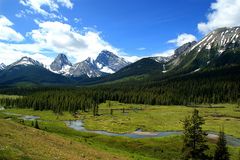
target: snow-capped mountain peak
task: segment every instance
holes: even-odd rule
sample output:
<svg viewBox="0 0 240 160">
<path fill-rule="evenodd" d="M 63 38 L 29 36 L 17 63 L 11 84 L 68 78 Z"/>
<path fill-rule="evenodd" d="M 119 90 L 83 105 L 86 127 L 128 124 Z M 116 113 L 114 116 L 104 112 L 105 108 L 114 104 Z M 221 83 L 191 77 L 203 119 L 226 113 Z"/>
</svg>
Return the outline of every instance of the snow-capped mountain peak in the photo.
<svg viewBox="0 0 240 160">
<path fill-rule="evenodd" d="M 92 57 L 91 59 L 90 57 L 83 61 L 75 64 L 70 68 L 69 73 L 71 75 L 75 77 L 86 75 L 91 78 L 94 77 L 99 77 L 106 74 L 112 74 L 129 64 L 131 64 L 130 63 L 119 57 L 111 52 L 107 51 L 108 50 L 103 50 L 98 56 L 95 61 Z"/>
<path fill-rule="evenodd" d="M 0 70 L 2 70 L 6 68 L 6 65 L 3 63 L 1 63 L 0 66 Z"/>
<path fill-rule="evenodd" d="M 43 64 L 38 61 L 35 60 L 29 57 L 22 57 L 21 59 L 17 61 L 10 65 L 11 66 L 17 66 L 22 65 L 27 66 L 31 65 L 43 67 Z"/>
<path fill-rule="evenodd" d="M 9 67 L 19 66 L 22 65 L 27 66 L 32 65 L 37 66 L 44 67 L 51 71 L 55 73 L 61 74 L 65 76 L 71 76 L 76 77 L 83 76 L 87 76 L 91 78 L 95 77 L 99 77 L 107 74 L 111 74 L 114 73 L 124 67 L 130 63 L 119 57 L 111 52 L 104 50 L 99 55 L 96 59 L 90 58 L 90 57 L 83 61 L 75 64 L 73 66 L 71 62 L 70 62 L 65 54 L 59 54 L 51 64 L 50 66 L 45 66 L 41 63 L 29 57 L 23 57 L 19 60 L 8 66 Z M 4 66 L 6 65 L 1 64 L 0 66 L 0 70 L 6 67 Z"/>
<path fill-rule="evenodd" d="M 67 68 L 71 68 L 69 67 L 72 66 L 72 63 L 70 62 L 65 54 L 59 54 L 51 64 L 50 67 L 51 70 L 57 72 L 61 73 L 66 71 Z"/>
<path fill-rule="evenodd" d="M 98 77 L 102 76 L 102 72 L 98 69 L 96 64 L 94 60 L 95 59 L 89 58 L 87 58 L 87 59 L 81 62 L 75 64 L 70 68 L 69 73 L 71 75 L 75 77 L 83 76 L 85 75 L 89 77 L 90 78 L 94 77 Z"/>
<path fill-rule="evenodd" d="M 222 64 L 228 65 L 231 64 L 235 64 L 237 63 L 237 59 L 229 59 L 227 58 L 232 57 L 231 53 L 235 53 L 235 51 L 239 50 L 240 46 L 240 27 L 232 27 L 230 28 L 220 28 L 215 30 L 211 32 L 198 42 L 194 44 L 188 45 L 186 47 L 186 51 L 184 46 L 180 47 L 179 49 L 184 51 L 181 55 L 171 61 L 167 65 L 168 70 L 177 70 L 180 68 L 184 68 L 187 72 L 191 73 L 200 71 L 203 67 L 209 66 L 213 67 Z M 218 59 L 218 61 L 215 60 Z"/>
<path fill-rule="evenodd" d="M 125 60 L 126 59 L 121 58 L 109 51 L 105 50 L 103 50 L 98 56 L 95 61 L 99 69 L 103 71 L 107 71 L 107 73 L 113 73 L 130 64 L 130 63 Z"/>
<path fill-rule="evenodd" d="M 95 60 L 93 58 L 89 57 L 84 61 L 87 63 L 94 64 L 95 62 Z"/>
<path fill-rule="evenodd" d="M 221 53 L 227 49 L 232 48 L 239 47 L 240 45 L 240 27 L 234 27 L 228 28 L 224 27 L 226 28 L 220 28 L 215 30 L 211 32 L 204 38 L 194 46 L 193 46 L 191 50 L 195 50 L 198 52 L 199 52 L 205 49 L 209 50 L 213 48 L 217 48 L 219 53 Z"/>
</svg>

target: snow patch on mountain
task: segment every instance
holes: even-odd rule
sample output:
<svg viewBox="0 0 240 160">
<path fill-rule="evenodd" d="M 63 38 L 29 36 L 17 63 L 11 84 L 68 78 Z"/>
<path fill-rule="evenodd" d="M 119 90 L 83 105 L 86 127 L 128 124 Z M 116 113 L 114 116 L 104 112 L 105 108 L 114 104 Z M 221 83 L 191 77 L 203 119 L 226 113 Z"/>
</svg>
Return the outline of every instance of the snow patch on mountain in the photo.
<svg viewBox="0 0 240 160">
<path fill-rule="evenodd" d="M 99 69 L 104 71 L 105 73 L 109 73 L 111 69 L 111 72 L 114 73 L 126 66 L 130 64 L 130 62 L 128 62 L 123 58 L 119 57 L 111 52 L 107 51 L 108 50 L 103 50 L 98 56 L 96 59 L 96 63 Z M 109 70 L 106 70 L 107 69 Z M 105 72 L 106 71 L 108 72 Z"/>
<path fill-rule="evenodd" d="M 72 64 L 68 59 L 66 55 L 64 54 L 59 54 L 51 64 L 49 67 L 49 70 L 55 73 L 66 75 L 69 75 L 69 69 L 71 68 Z"/>
<path fill-rule="evenodd" d="M 149 57 L 159 63 L 166 63 L 170 61 L 171 60 L 171 56 L 167 57 L 160 56 L 156 57 Z"/>
<path fill-rule="evenodd" d="M 221 28 L 217 29 L 210 33 L 199 42 L 195 45 L 192 47 L 190 51 L 195 50 L 198 52 L 199 52 L 205 49 L 208 50 L 212 49 L 213 48 L 218 48 L 218 50 L 219 54 L 223 53 L 226 49 L 233 48 L 234 48 L 240 44 L 240 27 L 233 27 L 229 28 Z"/>
<path fill-rule="evenodd" d="M 99 77 L 103 75 L 103 74 L 99 69 L 96 64 L 95 60 L 91 58 L 87 58 L 87 59 L 81 62 L 75 64 L 71 67 L 70 67 L 69 71 L 69 75 L 73 76 L 74 77 L 78 77 L 86 75 L 90 78 L 97 77 Z"/>
<path fill-rule="evenodd" d="M 103 67 L 99 70 L 102 72 L 111 74 L 115 73 L 113 70 L 106 66 L 104 67 Z"/>
<path fill-rule="evenodd" d="M 22 65 L 27 66 L 31 65 L 43 67 L 43 64 L 29 57 L 22 57 L 21 59 L 15 62 L 8 66 L 10 66 L 10 67 Z"/>
<path fill-rule="evenodd" d="M 0 70 L 4 70 L 6 67 L 7 66 L 3 63 L 1 63 L 0 66 Z"/>
</svg>

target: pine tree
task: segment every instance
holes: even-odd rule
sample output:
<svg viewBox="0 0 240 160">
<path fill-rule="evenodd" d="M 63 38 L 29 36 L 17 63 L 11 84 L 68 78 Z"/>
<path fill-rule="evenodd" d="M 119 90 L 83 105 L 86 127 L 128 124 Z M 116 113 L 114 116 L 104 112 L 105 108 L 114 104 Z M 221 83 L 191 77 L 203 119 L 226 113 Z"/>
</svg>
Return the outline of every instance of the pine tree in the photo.
<svg viewBox="0 0 240 160">
<path fill-rule="evenodd" d="M 217 146 L 214 157 L 214 160 L 229 160 L 230 158 L 229 159 L 229 154 L 227 146 L 226 138 L 223 130 L 221 130 L 219 134 L 219 138 L 217 144 Z"/>
<path fill-rule="evenodd" d="M 199 111 L 196 109 L 195 108 L 191 117 L 186 117 L 186 119 L 184 121 L 184 142 L 182 150 L 183 154 L 183 159 L 186 160 L 190 159 L 199 160 L 204 160 L 208 159 L 207 155 L 205 153 L 206 150 L 208 150 L 208 147 L 206 143 L 207 142 L 206 138 L 206 134 L 203 130 L 202 132 L 202 127 L 201 127 L 205 122 L 203 118 L 199 116 Z"/>
<path fill-rule="evenodd" d="M 37 119 L 35 122 L 35 126 L 34 126 L 36 129 L 40 129 L 38 123 Z"/>
</svg>

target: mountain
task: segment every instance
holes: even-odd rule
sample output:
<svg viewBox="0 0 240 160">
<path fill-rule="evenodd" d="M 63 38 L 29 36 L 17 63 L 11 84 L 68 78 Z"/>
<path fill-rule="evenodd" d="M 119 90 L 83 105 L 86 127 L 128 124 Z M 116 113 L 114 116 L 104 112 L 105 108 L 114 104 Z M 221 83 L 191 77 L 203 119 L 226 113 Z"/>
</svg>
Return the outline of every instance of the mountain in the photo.
<svg viewBox="0 0 240 160">
<path fill-rule="evenodd" d="M 17 66 L 31 66 L 29 65 L 43 67 L 43 64 L 29 57 L 22 57 L 21 59 L 13 63 L 6 67 L 7 68 L 11 68 Z"/>
<path fill-rule="evenodd" d="M 149 58 L 144 58 L 123 68 L 121 69 L 117 72 L 113 74 L 108 75 L 93 79 L 82 79 L 80 82 L 80 83 L 85 84 L 95 84 L 108 82 L 121 80 L 124 79 L 130 80 L 134 79 L 142 79 L 147 77 L 151 75 L 156 71 L 164 71 L 164 63 L 161 63 L 155 60 L 155 59 L 151 57 Z"/>
<path fill-rule="evenodd" d="M 174 78 L 182 76 L 217 70 L 227 68 L 228 70 L 232 67 L 240 66 L 240 27 L 234 27 L 232 28 L 221 28 L 211 32 L 199 42 L 189 42 L 176 49 L 173 55 L 168 57 L 154 57 L 144 58 L 136 62 L 131 64 L 118 56 L 106 50 L 102 51 L 95 60 L 90 58 L 73 65 L 71 63 L 64 54 L 59 54 L 50 67 L 51 71 L 44 68 L 41 63 L 28 57 L 24 57 L 1 70 L 0 75 L 0 83 L 4 83 L 21 82 L 25 81 L 35 83 L 40 83 L 73 84 L 77 81 L 82 84 L 95 84 L 116 81 L 129 81 L 133 80 L 144 81 L 160 81 L 164 79 Z M 50 71 L 58 73 L 56 74 Z"/>
<path fill-rule="evenodd" d="M 6 68 L 6 65 L 3 63 L 1 63 L 0 66 L 0 71 Z"/>
<path fill-rule="evenodd" d="M 72 65 L 72 63 L 70 62 L 65 54 L 59 54 L 51 64 L 50 67 L 51 71 L 62 74 L 67 75 L 69 74 L 69 70 Z"/>
<path fill-rule="evenodd" d="M 13 63 L 8 66 L 3 70 L 0 73 L 0 84 L 14 85 L 17 84 L 26 84 L 24 83 L 30 84 L 34 84 L 34 85 L 38 84 L 58 85 L 73 83 L 73 81 L 61 75 L 53 73 L 45 68 L 44 68 L 43 64 L 31 58 L 28 57 L 24 57 L 19 60 Z"/>
<path fill-rule="evenodd" d="M 76 81 L 85 80 L 89 80 L 89 78 L 100 77 L 116 71 L 129 64 L 124 59 L 117 56 L 110 52 L 106 51 L 102 51 L 99 55 L 96 60 L 89 58 L 81 62 L 72 65 L 72 63 L 68 60 L 67 56 L 63 54 L 59 54 L 51 64 L 49 67 L 45 68 L 43 64 L 31 58 L 27 57 L 23 57 L 19 60 L 5 67 L 6 66 L 2 64 L 0 67 L 1 70 L 0 75 L 0 84 L 16 84 L 20 83 L 41 84 L 45 84 L 58 85 L 67 84 L 72 85 L 76 84 Z"/>
<path fill-rule="evenodd" d="M 114 77 L 114 78 L 111 79 L 117 79 L 116 77 L 121 78 L 123 78 L 129 76 L 149 75 L 154 74 L 157 70 L 157 72 L 161 72 L 165 73 L 166 71 L 166 65 L 170 63 L 173 60 L 184 54 L 191 49 L 190 48 L 197 42 L 193 41 L 195 42 L 190 42 L 176 49 L 174 55 L 166 57 L 160 56 L 156 57 L 152 57 L 144 58 L 123 68 L 111 76 L 108 77 Z"/>
<path fill-rule="evenodd" d="M 103 74 L 99 69 L 96 64 L 95 60 L 91 58 L 89 58 L 81 62 L 75 64 L 70 68 L 69 73 L 71 75 L 74 77 L 78 77 L 86 75 L 90 78 L 97 77 L 99 77 L 103 75 Z"/>
<path fill-rule="evenodd" d="M 240 46 L 240 27 L 234 27 L 230 28 L 221 28 L 217 29 L 210 33 L 193 47 L 191 50 L 195 50 L 198 52 L 200 52 L 204 50 L 209 50 L 213 48 L 216 48 L 219 54 L 223 53 L 225 50 L 233 48 L 239 48 Z"/>
<path fill-rule="evenodd" d="M 93 83 L 100 83 L 113 81 L 139 79 L 148 79 L 148 81 L 156 81 L 168 78 L 186 75 L 187 74 L 193 74 L 197 72 L 203 72 L 209 70 L 217 70 L 220 68 L 235 66 L 240 66 L 240 27 L 234 27 L 232 28 L 221 28 L 214 31 L 210 33 L 199 42 L 195 42 L 195 41 L 187 43 L 180 47 L 175 50 L 174 55 L 167 57 L 151 57 L 142 59 L 125 67 L 121 69 L 117 72 L 111 75 L 98 79 Z"/>
<path fill-rule="evenodd" d="M 172 59 L 172 57 L 170 56 L 168 57 L 159 56 L 155 57 L 148 57 L 153 60 L 154 60 L 159 63 L 166 63 Z"/>
<path fill-rule="evenodd" d="M 175 50 L 173 55 L 171 56 L 163 57 L 165 56 L 150 57 L 152 59 L 160 63 L 166 63 L 178 57 L 182 54 L 186 53 L 198 42 L 194 41 L 193 42 L 189 42 L 185 44 L 184 44 Z"/>
<path fill-rule="evenodd" d="M 240 46 L 240 27 L 235 27 L 231 28 L 222 28 L 215 30 L 210 33 L 200 41 L 194 45 L 183 54 L 182 54 L 176 58 L 171 61 L 165 66 L 169 73 L 170 71 L 174 71 L 174 73 L 179 72 L 183 72 L 185 73 L 198 71 L 202 69 L 211 68 L 213 67 L 216 61 L 221 62 L 221 67 L 223 67 L 227 65 L 239 65 L 240 61 L 238 61 L 240 56 L 239 52 Z"/>
<path fill-rule="evenodd" d="M 157 70 L 164 70 L 164 64 L 161 62 L 159 62 L 151 58 L 144 58 L 134 63 L 129 65 L 118 71 L 115 75 L 128 76 L 135 76 L 145 74 L 150 74 L 152 71 Z"/>
<path fill-rule="evenodd" d="M 172 58 L 176 58 L 182 54 L 185 53 L 189 52 L 192 47 L 198 43 L 195 41 L 191 41 L 193 42 L 189 42 L 185 44 L 184 44 L 178 48 L 174 51 L 174 56 L 173 54 Z"/>
<path fill-rule="evenodd" d="M 81 62 L 71 65 L 66 56 L 64 55 L 58 56 L 55 60 L 51 65 L 51 70 L 55 71 L 64 75 L 75 77 L 79 77 L 86 76 L 90 78 L 99 77 L 109 74 L 111 74 L 130 64 L 130 63 L 114 54 L 113 53 L 106 50 L 103 50 L 98 56 L 95 60 L 91 58 L 89 58 Z"/>
<path fill-rule="evenodd" d="M 97 65 L 100 70 L 101 71 L 107 73 L 114 73 L 118 71 L 124 67 L 130 64 L 131 63 L 127 62 L 124 58 L 121 58 L 111 52 L 107 51 L 108 50 L 103 50 L 98 56 L 95 61 Z"/>
</svg>

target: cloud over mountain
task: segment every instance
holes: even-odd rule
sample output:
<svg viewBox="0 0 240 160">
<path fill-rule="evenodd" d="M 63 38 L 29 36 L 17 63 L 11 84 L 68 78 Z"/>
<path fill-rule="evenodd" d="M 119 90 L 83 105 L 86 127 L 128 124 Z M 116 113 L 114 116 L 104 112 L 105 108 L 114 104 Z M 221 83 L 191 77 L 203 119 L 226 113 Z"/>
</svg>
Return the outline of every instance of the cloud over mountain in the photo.
<svg viewBox="0 0 240 160">
<path fill-rule="evenodd" d="M 231 27 L 240 25 L 240 1 L 238 0 L 217 0 L 217 1 L 211 4 L 211 9 L 207 16 L 207 22 L 202 22 L 198 24 L 198 28 L 201 33 L 206 34 L 213 30 L 217 28 L 224 27 Z"/>
<path fill-rule="evenodd" d="M 49 21 L 37 22 L 38 28 L 31 31 L 25 35 L 32 40 L 32 43 L 20 43 L 22 44 L 11 43 L 11 41 L 18 42 L 23 40 L 24 38 L 21 34 L 11 28 L 12 22 L 4 16 L 0 16 L 0 27 L 4 32 L 0 32 L 0 40 L 6 40 L 1 42 L 0 43 L 0 58 L 3 59 L 3 57 L 8 58 L 6 65 L 18 59 L 23 56 L 28 56 L 34 58 L 39 58 L 42 63 L 49 65 L 53 58 L 46 56 L 49 52 L 56 54 L 54 56 L 59 53 L 64 53 L 68 55 L 72 59 L 76 62 L 82 61 L 89 57 L 96 58 L 99 52 L 103 50 L 108 50 L 118 54 L 119 50 L 107 42 L 101 37 L 101 33 L 96 31 L 91 31 L 87 30 L 81 31 L 72 27 L 71 25 L 64 23 L 56 21 L 53 22 Z"/>
<path fill-rule="evenodd" d="M 178 37 L 174 39 L 168 41 L 168 43 L 172 43 L 176 45 L 178 47 L 179 47 L 189 42 L 196 41 L 197 39 L 194 35 L 190 34 L 184 33 L 179 35 L 178 36 Z"/>
<path fill-rule="evenodd" d="M 69 57 L 73 58 L 78 62 L 79 62 L 86 59 L 86 58 L 91 57 L 95 58 L 98 54 L 101 51 L 105 49 L 113 52 L 116 53 L 119 51 L 115 48 L 109 44 L 109 43 L 102 39 L 100 32 L 89 31 L 83 32 L 74 28 L 68 24 L 62 23 L 57 21 L 53 22 L 47 21 L 48 22 L 44 22 L 38 23 L 39 28 L 28 33 L 28 35 L 32 38 L 34 42 L 40 46 L 43 49 L 51 50 L 58 53 L 66 53 Z"/>
</svg>

